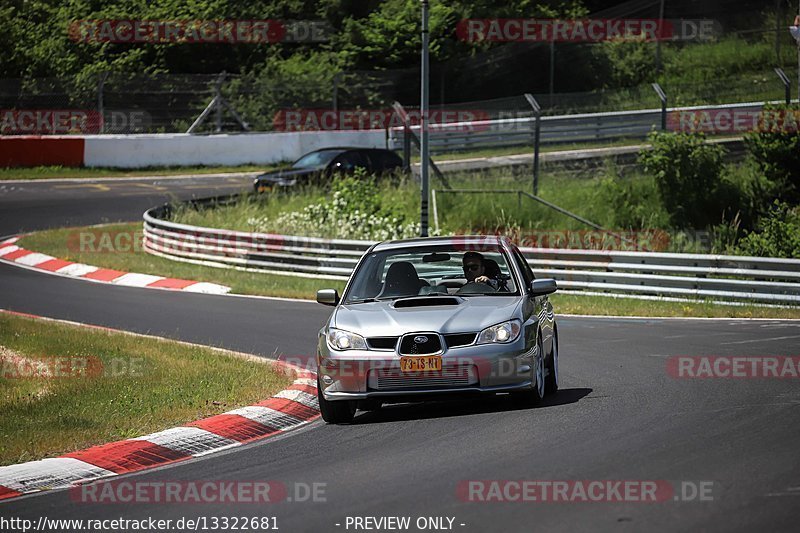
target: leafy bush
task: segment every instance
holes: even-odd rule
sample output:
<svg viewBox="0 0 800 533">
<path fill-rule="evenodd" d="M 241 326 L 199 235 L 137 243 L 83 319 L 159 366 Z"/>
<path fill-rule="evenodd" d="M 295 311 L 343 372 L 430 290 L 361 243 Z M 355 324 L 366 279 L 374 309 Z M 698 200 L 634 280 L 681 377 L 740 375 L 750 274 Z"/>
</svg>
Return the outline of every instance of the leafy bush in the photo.
<svg viewBox="0 0 800 533">
<path fill-rule="evenodd" d="M 639 229 L 665 227 L 668 223 L 668 215 L 662 205 L 657 186 L 653 179 L 636 179 L 621 177 L 612 165 L 600 180 L 598 187 L 597 200 L 605 207 L 605 211 L 609 215 L 601 222 L 611 227 L 631 229 Z"/>
<path fill-rule="evenodd" d="M 777 106 L 765 106 L 759 121 L 760 130 L 745 136 L 745 145 L 760 171 L 769 182 L 771 187 L 769 192 L 773 197 L 794 204 L 800 202 L 800 107 L 781 105 Z"/>
<path fill-rule="evenodd" d="M 247 221 L 254 231 L 286 231 L 293 234 L 333 238 L 383 240 L 413 237 L 419 235 L 419 223 L 409 222 L 404 214 L 383 203 L 381 194 L 375 182 L 360 168 L 354 175 L 336 178 L 332 184 L 331 197 L 306 206 L 300 211 L 285 212 L 272 219 L 265 217 L 255 217 Z"/>
<path fill-rule="evenodd" d="M 701 134 L 652 132 L 648 137 L 653 149 L 640 152 L 639 160 L 645 171 L 654 176 L 664 205 L 669 214 L 671 225 L 680 228 L 702 228 L 720 221 L 730 210 L 730 206 L 738 206 L 742 195 L 734 184 L 724 179 L 724 166 L 723 159 L 725 151 L 720 145 L 705 144 L 705 137 Z M 732 216 L 736 213 L 728 213 Z"/>
<path fill-rule="evenodd" d="M 642 40 L 625 41 L 621 40 L 615 41 L 605 41 L 596 47 L 598 52 L 608 71 L 606 82 L 606 87 L 634 87 L 652 79 L 655 67 L 655 62 L 652 44 Z"/>
<path fill-rule="evenodd" d="M 750 233 L 740 240 L 737 246 L 737 252 L 744 255 L 771 257 L 800 258 L 800 210 L 796 207 L 791 209 L 786 203 L 775 201 L 769 214 L 761 219 L 758 230 Z"/>
</svg>

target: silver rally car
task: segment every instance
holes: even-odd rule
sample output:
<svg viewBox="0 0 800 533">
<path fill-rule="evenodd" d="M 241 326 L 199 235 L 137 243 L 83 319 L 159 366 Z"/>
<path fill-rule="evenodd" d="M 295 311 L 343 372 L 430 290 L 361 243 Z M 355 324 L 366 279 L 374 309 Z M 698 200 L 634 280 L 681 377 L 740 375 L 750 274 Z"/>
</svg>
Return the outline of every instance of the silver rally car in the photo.
<svg viewBox="0 0 800 533">
<path fill-rule="evenodd" d="M 328 321 L 319 334 L 317 357 L 319 402 L 323 419 L 330 423 L 350 423 L 357 409 L 374 410 L 386 402 L 420 401 L 445 395 L 477 393 L 511 393 L 516 400 L 530 405 L 558 389 L 558 338 L 553 309 L 547 295 L 557 291 L 554 279 L 536 279 L 519 250 L 507 238 L 490 236 L 455 236 L 392 241 L 375 244 L 360 259 L 341 296 L 333 289 L 318 290 L 317 302 L 335 307 Z M 480 272 L 468 272 L 475 267 L 475 259 L 481 262 Z"/>
</svg>

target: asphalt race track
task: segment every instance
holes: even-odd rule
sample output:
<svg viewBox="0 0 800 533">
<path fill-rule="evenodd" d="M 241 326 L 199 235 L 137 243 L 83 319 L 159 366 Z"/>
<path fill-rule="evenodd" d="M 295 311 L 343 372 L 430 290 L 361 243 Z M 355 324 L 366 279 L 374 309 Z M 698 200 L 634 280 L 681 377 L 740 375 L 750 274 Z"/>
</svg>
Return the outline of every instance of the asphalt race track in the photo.
<svg viewBox="0 0 800 533">
<path fill-rule="evenodd" d="M 42 180 L 23 182 L 0 181 L 0 236 L 11 233 L 56 227 L 80 226 L 105 222 L 128 221 L 139 219 L 145 210 L 174 198 L 179 199 L 199 198 L 235 192 L 251 185 L 253 178 L 242 176 L 196 176 L 179 178 L 161 177 L 134 179 L 127 178 L 55 180 Z"/>
<path fill-rule="evenodd" d="M 324 483 L 324 501 L 285 501 L 273 504 L 95 504 L 74 502 L 66 490 L 39 494 L 0 503 L 0 515 L 27 518 L 119 518 L 276 517 L 280 531 L 354 531 L 346 517 L 411 516 L 413 525 L 417 517 L 452 517 L 455 531 L 578 531 L 583 530 L 796 531 L 800 516 L 800 379 L 676 379 L 666 371 L 670 356 L 798 355 L 800 322 L 785 321 L 616 319 L 560 317 L 560 392 L 535 408 L 516 409 L 507 398 L 389 406 L 380 411 L 360 414 L 351 426 L 329 426 L 319 422 L 286 436 L 120 479 L 148 482 L 209 480 L 278 481 L 290 488 Z M 187 294 L 100 285 L 0 265 L 0 308 L 149 333 L 256 353 L 268 357 L 311 356 L 317 332 L 329 310 L 311 303 Z M 467 502 L 458 496 L 459 483 L 471 480 L 664 480 L 671 483 L 678 498 L 685 487 L 710 486 L 710 496 L 701 501 L 617 502 Z M 75 195 L 43 189 L 34 200 L 26 190 L 18 203 L 13 192 L 4 191 L 0 200 L 0 235 L 37 227 L 97 223 L 115 211 L 119 219 L 135 220 L 157 194 L 149 192 L 123 199 L 82 197 L 80 218 L 70 205 Z M 41 207 L 35 220 L 25 213 L 24 201 Z M 122 206 L 109 212 L 106 202 Z"/>
</svg>

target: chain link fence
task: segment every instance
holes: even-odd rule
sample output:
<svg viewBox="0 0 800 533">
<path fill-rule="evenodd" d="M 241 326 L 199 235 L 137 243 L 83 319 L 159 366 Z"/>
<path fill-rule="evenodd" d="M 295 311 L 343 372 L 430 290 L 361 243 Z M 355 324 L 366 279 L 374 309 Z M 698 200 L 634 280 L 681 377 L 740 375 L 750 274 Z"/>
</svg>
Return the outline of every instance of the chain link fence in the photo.
<svg viewBox="0 0 800 533">
<path fill-rule="evenodd" d="M 542 116 L 624 111 L 659 108 L 662 103 L 649 82 L 658 80 L 666 93 L 670 107 L 784 100 L 787 85 L 773 70 L 782 67 L 796 96 L 798 52 L 786 28 L 793 15 L 790 1 L 743 0 L 736 2 L 681 0 L 630 0 L 591 14 L 597 20 L 628 18 L 669 20 L 682 33 L 676 42 L 516 42 L 488 43 L 447 62 L 431 64 L 431 108 L 441 116 L 433 121 L 455 122 L 472 113 L 477 118 L 490 119 L 533 116 L 530 106 L 520 95 L 529 91 L 540 103 Z M 0 135 L 92 133 L 105 134 L 311 130 L 324 129 L 384 128 L 397 125 L 390 119 L 392 102 L 399 101 L 412 112 L 419 101 L 419 70 L 416 66 L 406 69 L 317 73 L 313 76 L 295 78 L 268 72 L 250 75 L 223 73 L 199 74 L 143 74 L 103 73 L 74 80 L 42 79 L 0 79 Z M 694 35 L 704 20 L 711 33 L 704 38 Z M 674 65 L 678 53 L 686 60 L 686 68 Z M 586 85 L 599 87 L 591 91 L 575 90 Z M 672 59 L 673 72 L 664 71 Z M 716 73 L 714 64 L 726 66 Z"/>
</svg>

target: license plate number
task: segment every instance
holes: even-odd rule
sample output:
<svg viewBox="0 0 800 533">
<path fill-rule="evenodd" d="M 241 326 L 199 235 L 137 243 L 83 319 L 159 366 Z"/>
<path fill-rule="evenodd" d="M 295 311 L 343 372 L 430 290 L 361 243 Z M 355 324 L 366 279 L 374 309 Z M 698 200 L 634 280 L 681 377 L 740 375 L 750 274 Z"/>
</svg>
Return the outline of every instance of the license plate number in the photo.
<svg viewBox="0 0 800 533">
<path fill-rule="evenodd" d="M 400 362 L 401 371 L 406 372 L 440 371 L 442 368 L 442 356 L 416 356 L 414 357 L 401 357 Z"/>
</svg>

